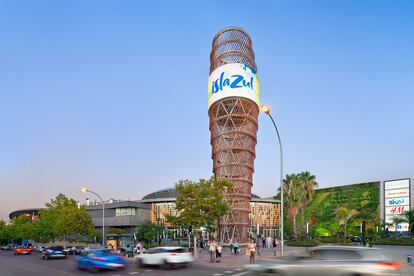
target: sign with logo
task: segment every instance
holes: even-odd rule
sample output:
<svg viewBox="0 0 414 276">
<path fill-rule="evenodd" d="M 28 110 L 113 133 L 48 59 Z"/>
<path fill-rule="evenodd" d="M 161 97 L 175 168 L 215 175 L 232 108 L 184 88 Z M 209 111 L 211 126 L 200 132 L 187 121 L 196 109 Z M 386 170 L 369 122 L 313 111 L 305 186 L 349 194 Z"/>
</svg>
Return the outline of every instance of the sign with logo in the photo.
<svg viewBox="0 0 414 276">
<path fill-rule="evenodd" d="M 400 197 L 409 197 L 409 188 L 404 188 L 406 189 L 387 190 L 385 192 L 385 198 Z"/>
<path fill-rule="evenodd" d="M 241 97 L 249 99 L 259 105 L 259 97 L 260 91 L 258 74 L 254 69 L 245 64 L 237 63 L 232 63 L 230 64 L 226 64 L 215 69 L 210 75 L 208 82 L 208 107 L 210 108 L 212 104 L 219 100 L 229 97 Z"/>
<path fill-rule="evenodd" d="M 405 212 L 410 210 L 410 179 L 403 179 L 399 180 L 384 181 L 384 206 L 385 222 L 392 224 L 395 217 L 403 218 Z M 401 223 L 396 226 L 388 226 L 388 231 L 408 231 L 408 223 Z"/>
<path fill-rule="evenodd" d="M 385 214 L 388 215 L 402 215 L 404 212 L 409 210 L 409 206 L 408 205 L 406 206 L 399 206 L 385 207 Z"/>
<path fill-rule="evenodd" d="M 409 197 L 401 197 L 399 198 L 389 198 L 385 201 L 385 205 L 386 207 L 391 206 L 407 205 L 409 202 Z"/>
<path fill-rule="evenodd" d="M 403 180 L 399 180 L 389 181 L 385 182 L 385 190 L 395 189 L 408 188 L 409 188 L 409 179 L 405 179 Z"/>
<path fill-rule="evenodd" d="M 401 223 L 397 225 L 397 231 L 408 231 L 409 229 L 409 224 L 407 223 Z M 388 230 L 389 231 L 394 232 L 395 230 L 395 226 L 386 226 Z M 393 223 L 392 220 L 389 222 L 387 223 Z"/>
</svg>

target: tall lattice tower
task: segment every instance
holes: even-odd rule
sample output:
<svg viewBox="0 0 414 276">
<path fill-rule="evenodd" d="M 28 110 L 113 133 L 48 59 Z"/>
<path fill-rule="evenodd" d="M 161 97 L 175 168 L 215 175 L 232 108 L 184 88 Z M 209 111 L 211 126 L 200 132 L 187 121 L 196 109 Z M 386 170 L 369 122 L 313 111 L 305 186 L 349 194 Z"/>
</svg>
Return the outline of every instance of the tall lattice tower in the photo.
<svg viewBox="0 0 414 276">
<path fill-rule="evenodd" d="M 210 75 L 208 85 L 208 99 L 213 165 L 214 179 L 228 179 L 233 181 L 234 187 L 225 191 L 225 196 L 231 207 L 230 212 L 219 222 L 219 232 L 220 240 L 226 242 L 233 238 L 242 243 L 247 242 L 248 236 L 251 191 L 254 168 L 256 137 L 258 126 L 259 100 L 259 82 L 251 38 L 245 30 L 235 27 L 224 29 L 217 33 L 213 40 L 210 58 Z"/>
</svg>

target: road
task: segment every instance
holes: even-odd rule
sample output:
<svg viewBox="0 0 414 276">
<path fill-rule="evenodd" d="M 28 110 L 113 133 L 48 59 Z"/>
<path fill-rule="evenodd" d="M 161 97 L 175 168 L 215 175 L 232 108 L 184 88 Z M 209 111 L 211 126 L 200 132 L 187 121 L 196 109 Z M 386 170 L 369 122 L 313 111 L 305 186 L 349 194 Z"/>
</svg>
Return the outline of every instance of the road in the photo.
<svg viewBox="0 0 414 276">
<path fill-rule="evenodd" d="M 89 275 L 92 273 L 77 270 L 75 256 L 68 256 L 67 259 L 42 260 L 40 253 L 33 253 L 30 255 L 19 255 L 15 256 L 12 251 L 0 251 L 0 276 L 16 276 L 39 275 Z M 232 269 L 227 268 L 198 265 L 193 265 L 188 267 L 176 268 L 169 270 L 165 270 L 154 267 L 139 268 L 130 260 L 128 267 L 126 269 L 118 271 L 108 271 L 102 272 L 102 275 L 114 276 L 117 275 L 155 275 L 159 276 L 166 275 L 195 275 L 199 276 L 204 275 L 216 276 L 223 275 L 229 275 L 240 276 L 244 274 L 242 269 L 238 268 Z"/>
<path fill-rule="evenodd" d="M 226 275 L 241 276 L 245 274 L 244 265 L 248 263 L 248 257 L 243 254 L 236 256 L 232 255 L 228 252 L 224 252 L 221 263 L 209 263 L 209 257 L 207 252 L 204 252 L 199 255 L 199 262 L 191 266 L 169 270 L 165 270 L 154 267 L 139 268 L 129 258 L 129 264 L 126 269 L 119 271 L 106 271 L 101 274 L 109 276 L 122 275 L 155 275 L 159 276 L 166 275 L 192 275 L 200 276 L 204 275 L 215 276 Z M 75 256 L 70 256 L 66 259 L 46 260 L 42 260 L 40 253 L 33 253 L 30 255 L 21 255 L 15 256 L 12 251 L 0 251 L 0 276 L 16 276 L 39 275 L 89 275 L 89 272 L 81 271 L 77 270 Z M 378 246 L 382 255 L 387 259 L 401 262 L 405 262 L 407 255 L 412 255 L 414 258 L 414 247 L 394 246 Z M 292 247 L 286 247 L 286 255 L 301 255 L 306 252 L 306 248 Z M 257 259 L 266 258 L 272 258 L 274 254 L 273 250 L 263 250 L 261 256 Z M 403 275 L 414 275 L 414 266 L 405 266 Z"/>
</svg>

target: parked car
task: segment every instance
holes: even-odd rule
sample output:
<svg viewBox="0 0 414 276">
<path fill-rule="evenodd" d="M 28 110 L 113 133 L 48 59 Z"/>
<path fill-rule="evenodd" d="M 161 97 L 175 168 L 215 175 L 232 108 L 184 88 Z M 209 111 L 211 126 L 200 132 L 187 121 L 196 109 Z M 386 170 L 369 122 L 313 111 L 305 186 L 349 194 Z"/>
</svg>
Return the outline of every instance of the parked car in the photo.
<svg viewBox="0 0 414 276">
<path fill-rule="evenodd" d="M 52 246 L 45 249 L 42 254 L 42 259 L 49 260 L 49 259 L 58 258 L 66 258 L 66 253 L 63 246 Z"/>
<path fill-rule="evenodd" d="M 110 270 L 121 269 L 126 267 L 126 259 L 119 254 L 113 253 L 109 250 L 105 249 L 93 249 L 89 251 L 83 253 L 77 258 L 78 270 L 88 270 L 92 272 L 96 272 L 100 270 Z"/>
<path fill-rule="evenodd" d="M 361 247 L 331 246 L 323 246 L 310 250 L 310 255 L 299 257 L 288 257 L 277 259 L 271 259 L 259 261 L 254 264 L 244 266 L 250 271 L 247 275 L 315 275 L 320 276 L 327 275 L 331 276 L 342 275 L 401 275 L 402 264 L 394 261 L 386 260 L 384 258 L 377 249 Z"/>
<path fill-rule="evenodd" d="M 85 248 L 85 246 L 75 246 L 75 253 L 74 251 L 75 255 L 80 255 Z"/>
<path fill-rule="evenodd" d="M 31 248 L 23 246 L 17 246 L 14 251 L 14 255 L 25 254 L 31 254 Z"/>
<path fill-rule="evenodd" d="M 357 236 L 353 236 L 348 239 L 351 240 L 353 242 L 361 242 L 361 239 Z"/>
<path fill-rule="evenodd" d="M 75 255 L 75 249 L 77 249 L 73 246 L 66 246 L 64 250 L 65 253 L 66 251 L 66 255 Z"/>
<path fill-rule="evenodd" d="M 171 268 L 177 265 L 185 265 L 193 263 L 194 259 L 192 253 L 188 252 L 185 248 L 181 247 L 158 247 L 156 248 L 152 248 L 145 254 L 140 254 L 137 258 L 139 266 L 154 265 L 158 266 L 162 266 L 165 268 Z"/>
</svg>

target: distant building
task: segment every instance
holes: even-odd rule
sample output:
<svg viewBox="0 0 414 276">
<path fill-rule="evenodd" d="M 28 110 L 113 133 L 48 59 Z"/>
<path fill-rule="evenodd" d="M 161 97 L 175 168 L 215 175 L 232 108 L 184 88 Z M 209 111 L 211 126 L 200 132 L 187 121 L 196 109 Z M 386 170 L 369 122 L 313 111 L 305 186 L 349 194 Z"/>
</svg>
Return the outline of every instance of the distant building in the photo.
<svg viewBox="0 0 414 276">
<path fill-rule="evenodd" d="M 39 216 L 39 208 L 29 208 L 27 209 L 23 209 L 14 211 L 9 214 L 10 221 L 11 220 L 20 216 L 24 216 L 29 218 L 33 221 L 37 220 Z"/>
<path fill-rule="evenodd" d="M 280 218 L 279 215 L 280 201 L 273 197 L 265 198 L 261 198 L 253 194 L 250 203 L 249 227 L 248 230 L 251 236 L 256 236 L 257 232 L 257 226 L 259 226 L 259 234 L 267 236 L 276 236 L 278 232 Z M 176 215 L 177 213 L 175 207 L 175 201 L 177 194 L 176 188 L 170 188 L 164 189 L 149 194 L 143 197 L 139 202 L 150 205 L 150 221 L 155 224 L 162 224 L 170 228 L 175 228 L 166 219 L 166 215 Z M 180 229 L 173 229 L 176 231 L 180 231 Z"/>
<path fill-rule="evenodd" d="M 134 240 L 134 233 L 137 232 L 141 225 L 146 221 L 150 220 L 150 206 L 136 201 L 130 201 L 112 200 L 105 202 L 105 227 L 106 239 L 108 242 L 117 243 L 117 246 L 125 247 L 127 243 L 132 243 Z M 88 200 L 86 205 L 84 205 L 86 211 L 91 217 L 97 231 L 102 231 L 102 203 L 96 203 L 90 204 Z"/>
</svg>

